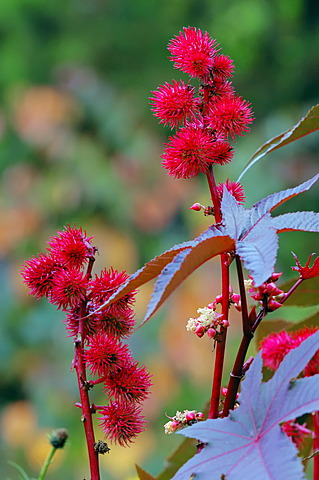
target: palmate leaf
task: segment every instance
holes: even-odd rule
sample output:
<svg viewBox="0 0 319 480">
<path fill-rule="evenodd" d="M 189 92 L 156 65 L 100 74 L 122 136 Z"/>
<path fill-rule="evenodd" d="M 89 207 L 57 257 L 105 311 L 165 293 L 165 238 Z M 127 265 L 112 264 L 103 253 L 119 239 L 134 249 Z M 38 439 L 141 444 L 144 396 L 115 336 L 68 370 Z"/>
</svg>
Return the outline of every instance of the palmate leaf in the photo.
<svg viewBox="0 0 319 480">
<path fill-rule="evenodd" d="M 221 203 L 221 208 L 223 219 L 223 224 L 226 226 L 228 235 L 233 239 L 236 240 L 240 239 L 243 235 L 252 225 L 251 216 L 251 212 L 249 209 L 245 209 L 242 205 L 238 204 L 236 200 L 227 189 L 224 185 L 222 200 Z"/>
<path fill-rule="evenodd" d="M 236 250 L 244 262 L 245 266 L 251 273 L 257 286 L 267 280 L 274 270 L 278 246 L 276 232 L 288 229 L 318 231 L 319 227 L 319 215 L 311 212 L 303 212 L 299 216 L 292 214 L 283 215 L 274 220 L 269 213 L 280 204 L 310 188 L 319 179 L 319 174 L 298 186 L 269 196 L 257 203 L 250 209 L 246 209 L 238 204 L 225 187 L 221 205 L 224 225 L 212 226 L 197 238 L 191 241 L 176 245 L 169 250 L 151 260 L 135 273 L 96 310 L 97 311 L 109 305 L 133 290 L 159 276 L 143 323 L 147 321 L 160 306 L 185 278 L 206 261 L 221 253 L 234 250 L 236 241 Z"/>
<path fill-rule="evenodd" d="M 319 104 L 311 108 L 308 112 L 306 116 L 301 119 L 295 126 L 290 129 L 271 139 L 261 146 L 255 153 L 249 161 L 241 174 L 238 179 L 238 182 L 248 170 L 265 155 L 298 139 L 315 131 L 319 129 Z"/>
<path fill-rule="evenodd" d="M 223 478 L 230 480 L 280 480 L 286 478 L 292 480 L 302 480 L 304 476 L 301 462 L 297 455 L 297 448 L 282 431 L 279 424 L 319 409 L 319 375 L 295 380 L 318 349 L 319 331 L 301 343 L 299 347 L 291 351 L 284 359 L 272 378 L 266 383 L 262 381 L 262 365 L 261 352 L 257 355 L 242 384 L 242 392 L 239 399 L 240 405 L 236 410 L 232 411 L 228 417 L 200 422 L 179 432 L 185 436 L 198 439 L 205 444 L 204 448 L 183 466 L 174 476 L 172 480 L 188 480 L 192 474 L 198 480 L 219 480 Z"/>
<path fill-rule="evenodd" d="M 298 186 L 270 195 L 258 202 L 250 209 L 246 209 L 240 205 L 235 205 L 236 201 L 232 195 L 225 189 L 224 190 L 221 206 L 223 221 L 226 231 L 230 237 L 236 240 L 236 252 L 242 259 L 246 268 L 250 271 L 256 286 L 260 285 L 270 277 L 274 270 L 278 247 L 277 233 L 288 230 L 299 230 L 315 232 L 319 232 L 319 214 L 312 212 L 294 212 L 281 215 L 273 218 L 270 214 L 274 209 L 286 201 L 299 194 L 309 189 L 319 178 L 319 173 L 316 176 Z"/>
</svg>

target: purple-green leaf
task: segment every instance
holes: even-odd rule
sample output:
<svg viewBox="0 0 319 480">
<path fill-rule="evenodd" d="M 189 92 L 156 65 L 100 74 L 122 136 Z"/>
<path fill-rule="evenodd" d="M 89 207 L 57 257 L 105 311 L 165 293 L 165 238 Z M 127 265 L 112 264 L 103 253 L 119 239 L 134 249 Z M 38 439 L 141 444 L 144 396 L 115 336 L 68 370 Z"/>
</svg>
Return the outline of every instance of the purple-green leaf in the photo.
<svg viewBox="0 0 319 480">
<path fill-rule="evenodd" d="M 196 450 L 196 440 L 188 438 L 184 438 L 183 442 L 181 443 L 173 453 L 173 454 L 168 457 L 165 462 L 165 467 L 163 471 L 157 476 L 157 480 L 171 480 L 172 476 L 177 472 L 179 468 L 191 458 Z"/>
<path fill-rule="evenodd" d="M 219 480 L 224 476 L 228 480 L 300 480 L 304 478 L 303 469 L 296 446 L 292 442 L 282 431 L 279 424 L 296 418 L 306 413 L 319 410 L 319 375 L 295 380 L 318 349 L 319 330 L 304 341 L 286 356 L 269 382 L 262 382 L 262 361 L 260 352 L 256 357 L 243 382 L 239 401 L 241 405 L 226 418 L 210 419 L 193 425 L 179 432 L 185 436 L 198 439 L 205 444 L 204 448 L 183 466 L 174 476 L 172 480 L 188 480 L 192 474 L 198 480 Z"/>
<path fill-rule="evenodd" d="M 314 106 L 308 111 L 307 115 L 300 120 L 295 126 L 290 129 L 271 139 L 262 145 L 254 154 L 249 161 L 238 179 L 238 182 L 248 170 L 265 155 L 273 151 L 305 136 L 319 129 L 319 104 Z"/>
<path fill-rule="evenodd" d="M 244 263 L 245 268 L 250 271 L 256 286 L 259 286 L 271 276 L 274 270 L 278 247 L 278 239 L 275 228 L 272 228 L 270 223 L 271 217 L 269 213 L 263 216 L 243 239 L 236 242 L 236 253 L 240 256 Z"/>
<path fill-rule="evenodd" d="M 319 178 L 319 173 L 310 179 L 295 187 L 284 190 L 270 195 L 258 202 L 253 206 L 251 210 L 253 213 L 254 218 L 259 218 L 263 215 L 268 212 L 272 212 L 276 208 L 283 203 L 300 194 L 310 189 Z"/>
<path fill-rule="evenodd" d="M 238 204 L 236 200 L 225 187 L 221 204 L 223 224 L 228 235 L 232 238 L 236 240 L 236 252 L 243 260 L 246 268 L 250 271 L 256 286 L 258 286 L 269 278 L 274 271 L 278 247 L 277 233 L 287 230 L 301 230 L 315 232 L 319 232 L 319 214 L 312 212 L 295 212 L 282 215 L 273 218 L 270 214 L 274 209 L 286 201 L 307 190 L 319 179 L 319 173 L 312 178 L 295 187 L 278 192 L 268 196 L 258 202 L 250 209 L 246 209 Z"/>
<path fill-rule="evenodd" d="M 271 219 L 271 225 L 279 232 L 294 230 L 299 230 L 311 232 L 319 232 L 319 213 L 315 212 L 305 211 L 307 212 L 292 212 L 277 216 Z"/>
<path fill-rule="evenodd" d="M 165 266 L 160 274 L 156 283 L 154 289 L 148 308 L 146 315 L 141 325 L 145 323 L 163 303 L 167 298 L 177 287 L 185 279 L 195 270 L 204 263 L 215 256 L 227 251 L 233 250 L 235 247 L 234 241 L 227 235 L 223 234 L 223 229 L 218 229 L 212 226 L 202 234 L 194 240 L 194 245 L 178 253 L 170 263 Z"/>
<path fill-rule="evenodd" d="M 229 192 L 224 185 L 223 195 L 221 203 L 221 209 L 222 213 L 223 223 L 227 228 L 227 234 L 235 240 L 239 239 L 245 232 L 247 228 L 251 226 L 250 215 L 251 217 L 250 210 L 246 209 L 237 202 L 233 195 Z"/>
</svg>

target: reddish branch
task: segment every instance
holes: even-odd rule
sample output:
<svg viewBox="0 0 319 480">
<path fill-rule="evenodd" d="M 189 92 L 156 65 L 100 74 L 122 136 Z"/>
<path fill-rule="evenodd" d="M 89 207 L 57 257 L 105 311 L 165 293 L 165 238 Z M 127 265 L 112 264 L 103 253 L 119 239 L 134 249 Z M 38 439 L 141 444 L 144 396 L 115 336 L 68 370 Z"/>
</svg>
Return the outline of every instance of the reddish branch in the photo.
<svg viewBox="0 0 319 480">
<path fill-rule="evenodd" d="M 82 412 L 82 416 L 81 418 L 84 427 L 88 452 L 91 476 L 91 480 L 100 480 L 100 476 L 98 454 L 95 450 L 94 446 L 95 444 L 95 440 L 92 416 L 92 411 L 90 403 L 87 385 L 86 370 L 83 358 L 84 346 L 84 325 L 86 313 L 86 301 L 84 300 L 81 304 L 79 315 L 79 319 L 78 336 L 74 343 L 75 349 L 74 365 L 76 370 L 78 385 L 80 396 Z M 94 261 L 94 258 L 90 258 L 86 274 L 88 278 L 90 278 Z"/>
<path fill-rule="evenodd" d="M 221 327 L 216 348 L 215 362 L 211 397 L 208 418 L 217 418 L 219 414 L 220 393 L 221 389 L 222 378 L 224 362 L 226 344 L 227 328 Z M 229 268 L 227 255 L 223 254 L 221 256 L 222 295 L 222 313 L 225 320 L 228 320 L 229 308 Z M 220 200 L 217 191 L 213 171 L 211 168 L 210 171 L 207 175 L 207 177 L 214 209 L 216 223 L 220 223 L 222 219 L 220 208 Z"/>
<path fill-rule="evenodd" d="M 315 412 L 313 415 L 314 427 L 314 433 L 313 448 L 313 452 L 319 452 L 319 412 Z M 319 453 L 318 453 L 314 455 L 314 463 L 313 476 L 313 480 L 317 480 L 319 477 Z"/>
<path fill-rule="evenodd" d="M 86 372 L 83 357 L 83 339 L 81 334 L 79 332 L 79 337 L 75 344 L 75 367 L 77 375 L 78 384 L 81 402 L 82 414 L 82 420 L 85 432 L 90 466 L 91 476 L 91 480 L 100 480 L 98 455 L 94 448 L 95 440 L 93 426 L 91 407 L 89 399 L 88 391 L 86 387 Z M 80 326 L 84 320 L 80 319 Z"/>
<path fill-rule="evenodd" d="M 247 303 L 241 262 L 238 256 L 236 256 L 236 263 L 240 294 L 241 295 L 242 313 L 243 337 L 236 357 L 233 369 L 230 375 L 222 416 L 227 416 L 234 407 L 240 383 L 245 373 L 243 369 L 246 356 L 250 343 L 254 335 L 254 333 L 262 319 L 267 315 L 267 304 L 262 308 L 253 323 L 251 323 L 247 308 Z M 299 285 L 302 283 L 303 279 L 299 278 L 296 282 L 281 300 L 282 305 L 286 301 Z"/>
</svg>

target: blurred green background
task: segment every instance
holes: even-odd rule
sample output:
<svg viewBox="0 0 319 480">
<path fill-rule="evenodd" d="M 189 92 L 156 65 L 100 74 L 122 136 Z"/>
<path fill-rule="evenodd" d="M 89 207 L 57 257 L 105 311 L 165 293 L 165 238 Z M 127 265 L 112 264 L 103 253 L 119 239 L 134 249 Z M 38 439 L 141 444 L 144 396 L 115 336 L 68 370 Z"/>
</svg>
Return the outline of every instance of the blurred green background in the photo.
<svg viewBox="0 0 319 480">
<path fill-rule="evenodd" d="M 0 405 L 1 409 L 0 478 L 18 479 L 19 474 L 6 461 L 16 461 L 35 477 L 48 450 L 46 434 L 56 427 L 66 427 L 70 434 L 69 444 L 57 458 L 47 479 L 72 480 L 88 477 L 84 439 L 79 410 L 73 407 L 78 398 L 75 374 L 70 371 L 73 346 L 64 329 L 63 314 L 44 302 L 30 298 L 19 274 L 22 263 L 32 255 L 45 250 L 46 241 L 67 223 L 82 226 L 100 249 L 95 271 L 110 266 L 131 273 L 152 257 L 175 243 L 194 237 L 208 226 L 210 219 L 187 209 L 196 201 L 209 205 L 208 191 L 204 178 L 172 180 L 159 165 L 162 146 L 170 132 L 158 124 L 150 112 L 149 93 L 160 84 L 181 77 L 168 60 L 167 42 L 185 26 L 191 25 L 208 31 L 234 60 L 236 68 L 233 81 L 238 93 L 252 103 L 256 118 L 250 134 L 237 142 L 235 159 L 231 165 L 215 171 L 218 181 L 237 178 L 251 155 L 263 142 L 295 124 L 318 99 L 319 61 L 319 3 L 314 0 L 160 0 L 54 0 L 2 0 L 0 6 L 0 263 L 1 322 L 0 327 Z M 145 363 L 154 375 L 153 393 L 143 409 L 150 426 L 131 448 L 114 448 L 101 459 L 103 479 L 134 479 L 134 463 L 138 463 L 155 475 L 162 469 L 165 458 L 180 441 L 178 436 L 164 436 L 162 425 L 166 422 L 165 414 L 174 415 L 176 409 L 202 409 L 209 396 L 213 358 L 210 343 L 186 333 L 186 321 L 219 293 L 219 262 L 211 262 L 186 281 L 159 314 L 129 339 L 137 359 Z M 243 177 L 248 206 L 273 191 L 299 184 L 318 171 L 319 134 L 313 134 L 266 157 Z M 315 235 L 299 233 L 281 235 L 278 266 L 289 278 L 292 249 L 304 262 L 310 252 L 318 250 Z M 318 210 L 319 199 L 315 189 L 291 201 L 289 208 Z M 238 317 L 234 315 L 226 367 L 230 368 L 233 352 L 239 337 Z M 138 294 L 137 319 L 142 320 L 152 287 L 146 285 Z M 97 393 L 95 401 L 104 401 Z"/>
</svg>

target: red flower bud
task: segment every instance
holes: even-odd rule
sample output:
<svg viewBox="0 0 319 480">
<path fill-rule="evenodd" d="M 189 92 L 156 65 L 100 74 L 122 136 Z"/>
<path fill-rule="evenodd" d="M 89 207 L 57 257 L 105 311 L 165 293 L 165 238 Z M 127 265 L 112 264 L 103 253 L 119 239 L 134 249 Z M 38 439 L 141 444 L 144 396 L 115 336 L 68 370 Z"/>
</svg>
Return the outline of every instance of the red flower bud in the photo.
<svg viewBox="0 0 319 480">
<path fill-rule="evenodd" d="M 282 272 L 276 272 L 278 273 L 273 273 L 271 277 L 270 278 L 271 281 L 274 282 L 278 280 L 282 274 Z"/>
<path fill-rule="evenodd" d="M 267 305 L 267 307 L 269 311 L 273 311 L 281 307 L 282 305 L 282 303 L 280 303 L 273 299 L 270 299 Z"/>
<path fill-rule="evenodd" d="M 213 328 L 209 328 L 207 331 L 207 336 L 210 338 L 214 338 L 216 334 L 216 330 Z"/>
<path fill-rule="evenodd" d="M 203 413 L 201 412 L 197 412 L 195 415 L 196 420 L 201 421 L 202 419 L 203 421 L 205 417 Z"/>
<path fill-rule="evenodd" d="M 195 413 L 192 411 L 188 412 L 185 416 L 185 418 L 187 422 L 191 422 L 195 420 Z"/>
<path fill-rule="evenodd" d="M 198 325 L 196 328 L 194 333 L 200 338 L 204 335 L 205 331 L 205 329 L 202 325 Z"/>
<path fill-rule="evenodd" d="M 188 208 L 196 211 L 200 211 L 200 210 L 205 208 L 204 206 L 199 203 L 195 203 L 190 207 Z"/>
</svg>

